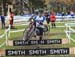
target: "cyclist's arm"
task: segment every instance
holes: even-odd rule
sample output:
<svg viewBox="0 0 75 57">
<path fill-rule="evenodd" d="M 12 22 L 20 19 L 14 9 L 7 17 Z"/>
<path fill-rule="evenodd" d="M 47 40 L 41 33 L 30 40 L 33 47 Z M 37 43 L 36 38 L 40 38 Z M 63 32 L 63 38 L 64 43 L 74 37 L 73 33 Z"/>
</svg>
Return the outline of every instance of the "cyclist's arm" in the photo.
<svg viewBox="0 0 75 57">
<path fill-rule="evenodd" d="M 42 23 L 45 25 L 47 25 L 47 21 L 46 20 Z"/>
<path fill-rule="evenodd" d="M 32 15 L 31 18 L 30 17 L 28 21 L 30 21 L 34 18 L 33 17 Z"/>
<path fill-rule="evenodd" d="M 29 21 L 34 20 L 35 15 L 32 15 L 29 19 Z"/>
</svg>

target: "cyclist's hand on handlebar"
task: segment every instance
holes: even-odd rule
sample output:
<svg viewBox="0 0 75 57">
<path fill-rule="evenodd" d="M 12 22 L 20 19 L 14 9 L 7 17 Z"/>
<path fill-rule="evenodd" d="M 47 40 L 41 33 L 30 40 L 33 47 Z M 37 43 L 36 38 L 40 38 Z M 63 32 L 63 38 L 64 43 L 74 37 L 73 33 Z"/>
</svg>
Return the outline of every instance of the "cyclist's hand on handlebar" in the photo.
<svg viewBox="0 0 75 57">
<path fill-rule="evenodd" d="M 44 24 L 44 26 L 48 27 L 48 24 Z"/>
</svg>

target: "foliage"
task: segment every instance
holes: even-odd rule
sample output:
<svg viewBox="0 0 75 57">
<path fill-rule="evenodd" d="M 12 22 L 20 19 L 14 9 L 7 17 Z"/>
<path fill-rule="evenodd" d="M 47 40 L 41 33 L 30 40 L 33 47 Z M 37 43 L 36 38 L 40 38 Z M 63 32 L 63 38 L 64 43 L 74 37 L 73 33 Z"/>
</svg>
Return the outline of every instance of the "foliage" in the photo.
<svg viewBox="0 0 75 57">
<path fill-rule="evenodd" d="M 61 1 L 57 0 L 59 1 L 55 0 L 53 0 L 48 3 L 51 5 L 51 9 L 53 9 L 57 12 L 62 12 L 63 11 L 67 12 L 71 10 L 75 11 L 75 5 L 74 7 L 75 3 L 75 0 L 59 0 Z"/>
<path fill-rule="evenodd" d="M 30 0 L 28 1 L 32 4 L 31 7 L 38 8 L 43 8 L 45 6 L 43 1 L 41 0 Z"/>
</svg>

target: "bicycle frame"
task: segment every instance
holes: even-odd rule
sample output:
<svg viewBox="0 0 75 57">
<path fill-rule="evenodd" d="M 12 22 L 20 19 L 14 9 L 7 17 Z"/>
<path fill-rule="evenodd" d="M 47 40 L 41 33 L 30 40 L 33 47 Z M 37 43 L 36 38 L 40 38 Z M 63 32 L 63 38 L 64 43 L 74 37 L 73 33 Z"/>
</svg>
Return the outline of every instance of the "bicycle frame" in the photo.
<svg viewBox="0 0 75 57">
<path fill-rule="evenodd" d="M 33 37 L 35 30 L 34 22 L 30 22 L 30 23 L 27 29 L 24 31 L 23 36 L 23 40 L 29 40 Z"/>
</svg>

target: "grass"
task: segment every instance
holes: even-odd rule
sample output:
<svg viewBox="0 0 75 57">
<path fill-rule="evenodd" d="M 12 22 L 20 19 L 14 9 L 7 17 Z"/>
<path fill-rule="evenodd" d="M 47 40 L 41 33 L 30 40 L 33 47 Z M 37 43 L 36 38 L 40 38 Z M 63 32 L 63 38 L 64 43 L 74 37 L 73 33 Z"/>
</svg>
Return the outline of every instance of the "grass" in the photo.
<svg viewBox="0 0 75 57">
<path fill-rule="evenodd" d="M 0 35 L 2 35 L 3 34 L 5 30 L 4 29 L 0 29 Z"/>
<path fill-rule="evenodd" d="M 56 34 L 52 34 L 44 36 L 43 40 L 44 39 L 61 39 L 66 38 L 65 31 L 64 33 L 65 28 L 54 28 L 53 30 L 51 27 L 49 32 L 52 33 L 56 33 Z M 55 45 L 56 44 L 50 45 L 36 45 L 39 46 L 41 48 L 60 48 L 58 47 L 62 48 L 66 48 L 69 47 L 67 48 L 71 47 L 75 47 L 75 43 L 71 41 L 71 43 L 69 44 L 63 45 L 59 44 Z M 75 57 L 75 55 L 46 55 L 44 56 L 7 56 L 8 57 Z M 19 46 L 12 47 L 6 46 L 4 46 L 0 49 L 33 49 L 34 45 L 32 46 L 21 46 L 17 47 Z M 11 38 L 10 36 L 9 40 L 18 40 L 16 39 L 22 38 L 23 34 L 23 32 L 19 32 L 15 33 L 11 33 Z M 27 26 L 19 26 L 15 27 L 15 29 L 11 29 L 12 31 L 15 30 L 23 29 Z M 5 41 L 5 37 L 1 39 L 0 40 L 0 44 L 4 42 Z M 3 34 L 4 32 L 4 30 L 0 30 L 0 34 Z M 63 26 L 65 24 L 55 24 L 58 26 L 62 25 Z M 73 33 L 72 37 L 74 38 L 75 37 Z M 57 33 L 58 33 L 59 34 L 57 34 Z M 62 35 L 62 33 L 63 33 L 63 34 Z M 5 57 L 6 57 L 6 56 L 5 56 Z"/>
<path fill-rule="evenodd" d="M 61 33 L 59 32 L 64 33 L 65 28 L 54 28 L 52 29 L 51 27 L 50 32 L 50 33 L 54 33 L 52 32 L 56 33 L 54 32 Z"/>
</svg>

